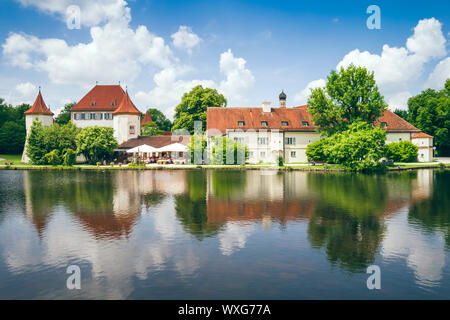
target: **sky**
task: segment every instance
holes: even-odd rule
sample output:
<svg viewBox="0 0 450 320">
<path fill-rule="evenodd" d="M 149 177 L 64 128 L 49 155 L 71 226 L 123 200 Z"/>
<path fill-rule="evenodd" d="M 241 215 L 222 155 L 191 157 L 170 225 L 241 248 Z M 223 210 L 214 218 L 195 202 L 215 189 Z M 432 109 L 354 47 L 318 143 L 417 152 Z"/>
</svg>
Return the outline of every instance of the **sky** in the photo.
<svg viewBox="0 0 450 320">
<path fill-rule="evenodd" d="M 407 108 L 407 99 L 427 88 L 441 89 L 450 74 L 449 40 L 450 36 L 450 1 L 272 1 L 134 0 L 1 0 L 0 5 L 0 96 L 13 105 L 33 102 L 40 86 L 45 101 L 52 111 L 58 113 L 66 103 L 79 101 L 95 84 L 120 84 L 126 87 L 135 105 L 143 112 L 150 107 L 160 108 L 170 119 L 184 92 L 199 84 L 216 89 L 227 98 L 229 107 L 261 106 L 262 101 L 270 101 L 273 106 L 278 106 L 278 95 L 283 89 L 287 96 L 287 106 L 305 105 L 311 88 L 323 86 L 331 70 L 353 64 L 363 66 L 374 72 L 379 88 L 391 110 Z M 368 10 L 371 5 L 378 6 L 379 12 Z M 368 28 L 379 20 L 379 28 Z"/>
</svg>

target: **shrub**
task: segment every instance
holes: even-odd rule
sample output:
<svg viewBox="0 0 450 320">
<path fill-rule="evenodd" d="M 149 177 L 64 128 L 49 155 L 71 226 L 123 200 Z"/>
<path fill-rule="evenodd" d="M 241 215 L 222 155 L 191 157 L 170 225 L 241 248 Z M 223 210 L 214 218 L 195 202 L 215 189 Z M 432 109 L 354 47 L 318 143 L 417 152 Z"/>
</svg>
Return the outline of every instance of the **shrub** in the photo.
<svg viewBox="0 0 450 320">
<path fill-rule="evenodd" d="M 400 141 L 391 143 L 390 143 L 385 146 L 385 155 L 388 159 L 392 159 L 396 162 L 416 162 L 418 153 L 418 147 L 409 141 Z"/>
<path fill-rule="evenodd" d="M 308 159 L 314 161 L 327 161 L 327 157 L 324 152 L 324 148 L 326 145 L 326 139 L 322 139 L 308 145 L 306 150 L 306 154 Z"/>
<path fill-rule="evenodd" d="M 101 163 L 99 162 L 96 163 L 97 167 L 99 167 Z"/>
<path fill-rule="evenodd" d="M 278 161 L 278 166 L 282 167 L 283 165 L 284 167 L 283 157 L 280 155 L 279 154 Z"/>
<path fill-rule="evenodd" d="M 114 137 L 113 132 L 114 134 L 113 128 L 105 127 L 94 126 L 92 127 L 86 127 L 81 130 L 78 134 L 75 139 L 77 148 L 77 152 L 83 154 L 89 163 L 94 163 L 102 159 L 111 159 L 115 148 L 117 148 L 118 144 Z"/>
<path fill-rule="evenodd" d="M 60 158 L 59 151 L 56 149 L 55 149 L 44 155 L 43 160 L 44 163 L 46 164 L 55 165 L 53 166 L 59 165 L 62 163 L 61 156 Z"/>
<path fill-rule="evenodd" d="M 110 162 L 110 166 L 113 167 L 114 166 L 114 162 Z"/>
<path fill-rule="evenodd" d="M 77 155 L 75 151 L 69 148 L 65 150 L 63 156 L 63 164 L 66 166 L 72 166 L 76 161 L 76 155 Z"/>
</svg>

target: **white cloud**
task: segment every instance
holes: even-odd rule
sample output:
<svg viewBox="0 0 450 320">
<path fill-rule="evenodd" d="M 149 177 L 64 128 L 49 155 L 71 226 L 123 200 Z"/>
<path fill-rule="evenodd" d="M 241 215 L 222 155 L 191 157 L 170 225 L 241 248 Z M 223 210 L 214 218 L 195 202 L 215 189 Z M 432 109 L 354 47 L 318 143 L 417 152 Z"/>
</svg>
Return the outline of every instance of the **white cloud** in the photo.
<svg viewBox="0 0 450 320">
<path fill-rule="evenodd" d="M 338 63 L 337 68 L 346 67 L 352 63 L 358 66 L 363 66 L 374 72 L 375 78 L 381 92 L 384 96 L 386 101 L 392 109 L 399 108 L 405 108 L 407 104 L 407 100 L 411 95 L 409 88 L 412 83 L 421 77 L 424 71 L 425 64 L 436 58 L 441 57 L 446 55 L 446 41 L 442 32 L 442 24 L 437 20 L 432 18 L 420 20 L 415 28 L 412 36 L 406 40 L 406 47 L 395 48 L 385 44 L 382 48 L 381 54 L 373 54 L 367 51 L 361 51 L 357 49 L 351 51 Z"/>
<path fill-rule="evenodd" d="M 173 40 L 173 45 L 178 48 L 186 50 L 190 55 L 192 53 L 192 49 L 199 44 L 202 40 L 198 35 L 194 33 L 190 27 L 186 26 L 179 26 L 179 28 L 177 32 L 171 35 L 171 37 Z"/>
<path fill-rule="evenodd" d="M 17 85 L 16 85 L 15 89 L 21 98 L 25 101 L 30 101 L 34 99 L 37 94 L 37 90 L 36 86 L 29 82 L 24 82 L 26 83 L 21 83 Z"/>
<path fill-rule="evenodd" d="M 80 21 L 82 25 L 90 27 L 103 23 L 115 20 L 119 20 L 125 17 L 130 18 L 130 10 L 127 6 L 127 2 L 123 0 L 98 0 L 94 1 L 90 0 L 15 0 L 25 6 L 31 6 L 35 7 L 41 11 L 51 14 L 55 14 L 62 20 L 66 21 L 66 14 L 68 6 L 75 5 L 80 7 L 81 12 L 80 17 Z"/>
<path fill-rule="evenodd" d="M 429 76 L 424 88 L 431 88 L 439 90 L 444 88 L 445 83 L 446 79 L 450 79 L 450 57 L 449 57 L 445 59 L 441 61 L 440 61 L 433 71 Z"/>
<path fill-rule="evenodd" d="M 221 54 L 220 59 L 220 71 L 226 76 L 226 80 L 222 81 L 220 85 L 220 91 L 224 94 L 226 98 L 232 101 L 246 101 L 246 95 L 253 87 L 255 82 L 255 78 L 250 70 L 246 68 L 246 61 L 242 58 L 235 58 L 230 48 L 229 50 Z"/>
<path fill-rule="evenodd" d="M 129 20 L 125 19 L 119 22 L 109 23 L 101 27 L 94 27 L 90 28 L 91 42 L 87 43 L 81 43 L 71 46 L 61 39 L 40 39 L 34 36 L 23 34 L 11 33 L 2 46 L 5 59 L 12 65 L 26 69 L 31 68 L 47 72 L 50 79 L 53 83 L 66 83 L 71 84 L 76 83 L 86 87 L 91 85 L 95 80 L 107 82 L 123 80 L 132 81 L 137 78 L 143 65 L 151 64 L 160 67 L 168 67 L 175 60 L 170 49 L 165 43 L 164 39 L 150 33 L 145 26 L 139 26 L 135 31 L 128 27 Z"/>
<path fill-rule="evenodd" d="M 320 80 L 315 80 L 308 83 L 306 87 L 301 91 L 295 95 L 294 100 L 296 104 L 302 105 L 306 104 L 309 96 L 311 92 L 311 90 L 319 87 L 323 87 L 326 85 L 326 81 L 323 79 L 318 79 Z"/>
<path fill-rule="evenodd" d="M 249 69 L 245 68 L 246 61 L 242 58 L 235 58 L 230 49 L 220 55 L 220 70 L 225 75 L 226 79 L 219 84 L 212 80 L 205 79 L 203 80 L 182 80 L 181 77 L 195 70 L 185 66 L 171 66 L 162 70 L 154 76 L 155 88 L 148 92 L 140 91 L 134 97 L 135 101 L 138 105 L 155 107 L 165 109 L 169 116 L 173 116 L 174 108 L 181 100 L 183 93 L 188 92 L 194 87 L 198 85 L 217 89 L 221 93 L 230 101 L 236 103 L 246 100 L 245 96 L 253 86 L 255 81 L 254 77 Z"/>
</svg>

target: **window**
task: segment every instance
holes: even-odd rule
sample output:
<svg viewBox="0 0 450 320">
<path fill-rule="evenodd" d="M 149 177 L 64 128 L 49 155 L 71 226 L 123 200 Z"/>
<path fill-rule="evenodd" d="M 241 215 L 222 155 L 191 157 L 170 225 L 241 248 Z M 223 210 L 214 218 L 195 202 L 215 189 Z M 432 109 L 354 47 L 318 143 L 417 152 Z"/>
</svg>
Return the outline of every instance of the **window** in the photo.
<svg viewBox="0 0 450 320">
<path fill-rule="evenodd" d="M 116 104 L 116 102 L 114 101 L 110 104 L 113 106 L 117 105 Z"/>
<path fill-rule="evenodd" d="M 130 134 L 134 134 L 135 132 L 135 126 L 133 125 L 129 127 L 129 132 Z"/>
<path fill-rule="evenodd" d="M 73 119 L 76 120 L 78 119 L 78 114 L 76 113 L 73 114 Z"/>
<path fill-rule="evenodd" d="M 268 126 L 268 122 L 266 121 L 261 121 L 261 126 L 265 126 L 266 128 Z"/>
<path fill-rule="evenodd" d="M 114 118 L 113 117 L 112 113 L 105 113 L 104 116 L 105 121 L 106 120 L 110 120 Z"/>
<path fill-rule="evenodd" d="M 283 126 L 288 126 L 288 122 L 286 121 L 282 121 L 281 124 Z"/>
<path fill-rule="evenodd" d="M 80 118 L 81 120 L 85 120 L 85 114 L 84 113 L 80 113 Z"/>
<path fill-rule="evenodd" d="M 296 156 L 296 151 L 291 151 L 291 158 L 295 158 Z"/>
<path fill-rule="evenodd" d="M 102 120 L 103 116 L 103 114 L 101 113 L 97 113 L 96 116 L 97 121 L 98 120 Z"/>
<path fill-rule="evenodd" d="M 309 122 L 307 121 L 302 121 L 302 126 L 306 126 L 307 128 L 309 126 Z"/>
<path fill-rule="evenodd" d="M 244 142 L 244 138 L 242 137 L 234 137 L 234 141 L 236 142 L 240 141 L 238 142 L 242 143 Z"/>
<path fill-rule="evenodd" d="M 267 145 L 268 141 L 268 138 L 266 137 L 258 137 L 257 139 L 257 143 L 260 145 Z"/>
<path fill-rule="evenodd" d="M 95 113 L 90 113 L 89 118 L 91 120 L 95 120 Z"/>
<path fill-rule="evenodd" d="M 285 143 L 288 145 L 295 145 L 296 143 L 296 138 L 294 137 L 289 137 L 285 138 Z"/>
<path fill-rule="evenodd" d="M 385 122 L 381 122 L 380 126 L 383 128 L 387 127 L 387 123 Z"/>
<path fill-rule="evenodd" d="M 96 105 L 96 102 L 90 102 L 92 103 L 89 105 L 94 106 Z"/>
<path fill-rule="evenodd" d="M 260 157 L 263 158 L 265 157 L 265 152 L 260 152 Z"/>
<path fill-rule="evenodd" d="M 238 121 L 238 126 L 244 126 L 245 124 L 245 122 L 243 121 Z"/>
</svg>

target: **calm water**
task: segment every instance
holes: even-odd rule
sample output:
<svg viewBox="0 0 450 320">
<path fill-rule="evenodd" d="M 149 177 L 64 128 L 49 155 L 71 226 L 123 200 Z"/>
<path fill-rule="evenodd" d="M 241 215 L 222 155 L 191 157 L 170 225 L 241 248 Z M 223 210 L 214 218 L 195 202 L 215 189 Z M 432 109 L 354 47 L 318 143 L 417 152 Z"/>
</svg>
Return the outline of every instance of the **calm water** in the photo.
<svg viewBox="0 0 450 320">
<path fill-rule="evenodd" d="M 180 171 L 64 172 L 4 171 L 0 172 L 0 299 L 43 298 L 214 299 L 235 299 L 388 298 L 427 298 L 450 299 L 450 171 L 426 170 L 378 175 L 365 175 L 297 172 L 277 173 L 257 171 Z M 381 268 L 381 290 L 368 290 L 366 268 L 374 263 Z M 81 270 L 81 290 L 67 290 L 67 265 L 78 265 Z"/>
</svg>

